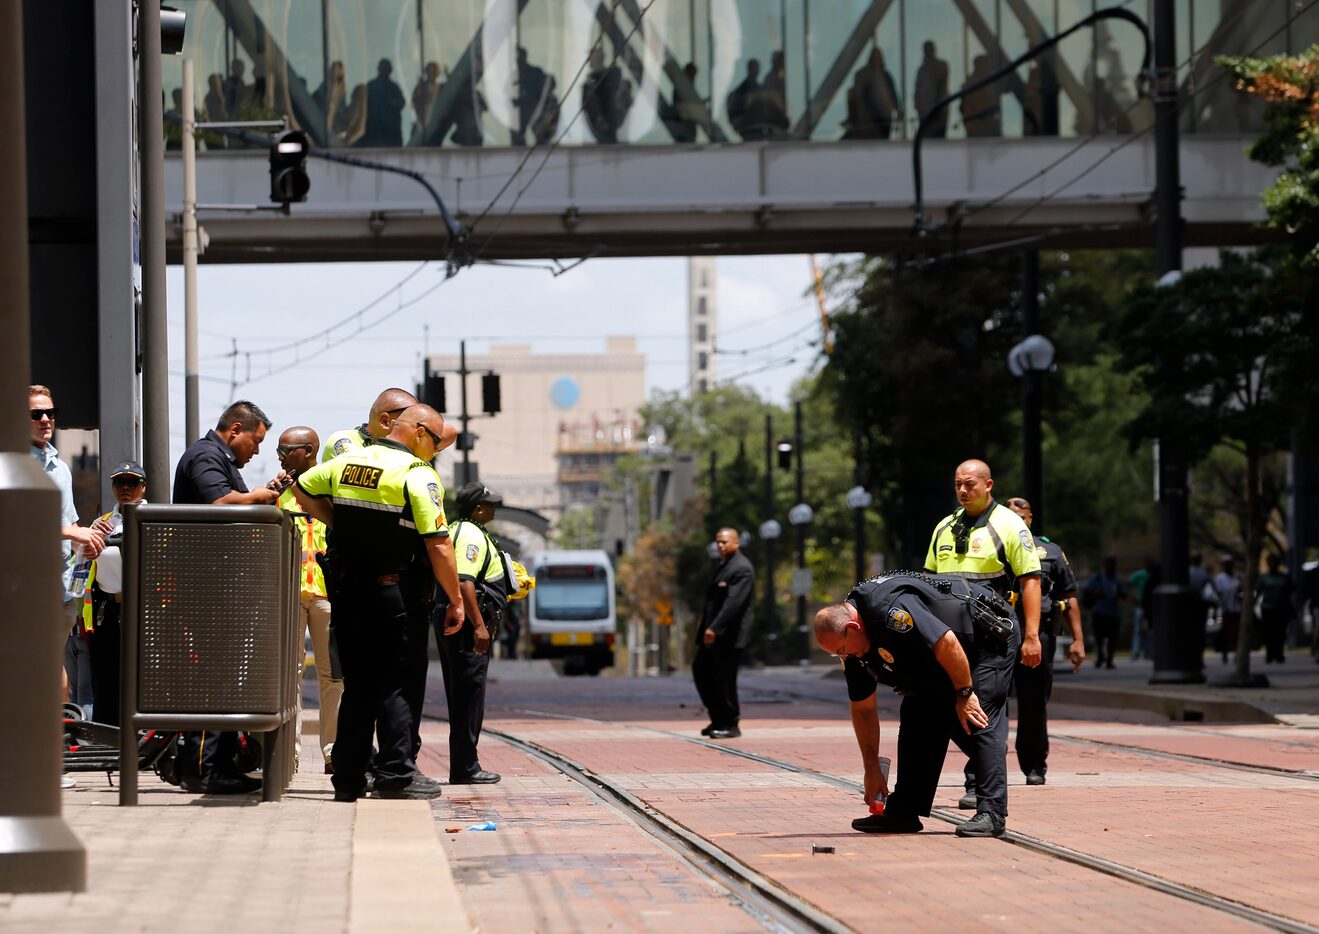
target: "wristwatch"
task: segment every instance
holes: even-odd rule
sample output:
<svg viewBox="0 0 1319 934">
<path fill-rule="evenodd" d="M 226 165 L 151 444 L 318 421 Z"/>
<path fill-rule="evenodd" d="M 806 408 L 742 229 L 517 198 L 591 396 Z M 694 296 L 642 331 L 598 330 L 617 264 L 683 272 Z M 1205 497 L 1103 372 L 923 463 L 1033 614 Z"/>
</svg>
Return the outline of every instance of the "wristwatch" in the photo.
<svg viewBox="0 0 1319 934">
<path fill-rule="evenodd" d="M 974 685 L 969 685 L 956 690 L 957 696 L 961 699 L 968 699 L 974 692 Z"/>
</svg>

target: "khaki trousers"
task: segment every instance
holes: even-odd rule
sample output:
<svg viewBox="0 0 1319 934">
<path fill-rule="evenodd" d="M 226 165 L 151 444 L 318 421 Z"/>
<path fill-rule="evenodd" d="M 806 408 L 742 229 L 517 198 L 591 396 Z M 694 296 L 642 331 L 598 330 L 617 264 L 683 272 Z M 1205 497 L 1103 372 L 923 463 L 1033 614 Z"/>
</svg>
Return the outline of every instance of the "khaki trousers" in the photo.
<svg viewBox="0 0 1319 934">
<path fill-rule="evenodd" d="M 343 680 L 332 678 L 330 651 L 330 632 L 331 610 L 330 603 L 325 597 L 303 592 L 300 598 L 301 632 L 303 627 L 310 632 L 318 686 L 319 711 L 318 716 L 319 742 L 322 751 L 327 757 L 336 737 L 340 701 L 343 693 Z M 299 694 L 298 735 L 301 739 L 301 695 Z"/>
</svg>

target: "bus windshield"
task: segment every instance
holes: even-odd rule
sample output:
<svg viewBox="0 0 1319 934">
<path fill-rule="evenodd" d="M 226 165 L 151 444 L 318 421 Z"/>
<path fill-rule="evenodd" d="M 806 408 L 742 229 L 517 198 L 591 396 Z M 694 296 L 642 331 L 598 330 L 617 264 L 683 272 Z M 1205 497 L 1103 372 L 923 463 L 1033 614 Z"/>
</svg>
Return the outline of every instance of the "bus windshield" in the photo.
<svg viewBox="0 0 1319 934">
<path fill-rule="evenodd" d="M 575 581 L 551 578 L 538 583 L 533 593 L 535 614 L 539 619 L 553 621 L 600 620 L 609 618 L 609 597 L 606 580 Z"/>
</svg>

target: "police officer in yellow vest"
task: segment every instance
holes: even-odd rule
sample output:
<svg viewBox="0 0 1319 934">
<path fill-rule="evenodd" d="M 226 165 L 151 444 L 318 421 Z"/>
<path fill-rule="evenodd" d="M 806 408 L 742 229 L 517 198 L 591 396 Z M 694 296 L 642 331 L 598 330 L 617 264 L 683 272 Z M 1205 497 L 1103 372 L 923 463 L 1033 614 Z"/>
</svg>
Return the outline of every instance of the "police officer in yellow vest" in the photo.
<svg viewBox="0 0 1319 934">
<path fill-rule="evenodd" d="M 954 574 L 989 586 L 1005 597 L 1018 592 L 1021 605 L 1022 638 L 1019 662 L 1028 668 L 1041 664 L 1041 643 L 1039 633 L 1041 590 L 1040 582 L 1041 566 L 1032 535 L 1023 520 L 1009 509 L 999 507 L 992 497 L 993 481 L 989 466 L 981 460 L 971 459 L 960 464 L 955 471 L 955 493 L 961 508 L 937 523 L 925 561 L 925 569 L 942 574 Z M 975 776 L 968 761 L 965 771 L 966 792 L 959 801 L 959 807 L 968 810 L 978 810 Z"/>
<path fill-rule="evenodd" d="M 334 530 L 336 557 L 332 566 L 335 626 L 345 681 L 334 754 L 335 800 L 354 801 L 364 793 L 373 733 L 379 740 L 373 795 L 380 797 L 434 797 L 439 788 L 413 787 L 416 770 L 412 746 L 412 716 L 405 694 L 410 662 L 418 648 L 409 642 L 407 578 L 428 571 L 450 600 L 444 632 L 457 632 L 465 619 L 443 504 L 443 489 L 430 461 L 440 446 L 444 425 L 441 415 L 426 405 L 406 407 L 393 421 L 387 437 L 306 471 L 295 483 L 295 495 L 304 510 Z"/>
<path fill-rule="evenodd" d="M 416 397 L 405 389 L 391 387 L 380 392 L 370 407 L 367 421 L 355 428 L 337 431 L 328 438 L 321 457 L 323 463 L 347 452 L 358 451 L 389 435 L 394 422 L 408 406 L 418 404 Z M 419 728 L 424 700 L 429 659 L 427 651 L 430 611 L 433 604 L 433 587 L 428 584 L 420 592 L 408 595 L 413 611 L 409 624 L 409 643 L 417 650 L 410 660 L 405 692 L 412 718 L 412 755 L 415 760 L 420 750 L 421 742 Z M 440 435 L 441 440 L 436 453 L 450 446 L 458 436 L 456 426 L 445 423 Z M 328 563 L 333 565 L 335 558 L 335 543 L 331 535 Z"/>
<path fill-rule="evenodd" d="M 461 487 L 456 494 L 459 519 L 450 526 L 467 623 L 454 634 L 442 634 L 437 619 L 436 628 L 449 715 L 450 784 L 491 784 L 500 781 L 501 775 L 480 767 L 477 749 L 483 721 L 487 675 L 495 629 L 506 606 L 510 582 L 501 551 L 486 529 L 503 497 L 476 480 Z"/>
<path fill-rule="evenodd" d="M 336 736 L 339 705 L 344 688 L 336 651 L 332 651 L 330 637 L 331 607 L 328 599 L 323 570 L 318 560 L 326 552 L 326 527 L 321 521 L 299 517 L 293 519 L 302 547 L 303 562 L 300 571 L 300 610 L 299 643 L 303 630 L 310 633 L 318 687 L 318 740 L 324 759 L 325 772 L 332 774 L 332 751 Z M 283 472 L 278 479 L 291 487 L 298 477 L 314 466 L 320 445 L 317 433 L 308 426 L 294 426 L 281 433 L 276 450 Z M 292 488 L 285 488 L 280 495 L 276 505 L 290 512 L 301 513 Z M 298 720 L 300 736 L 302 719 L 300 705 Z M 302 663 L 298 667 L 298 679 L 301 684 Z"/>
</svg>

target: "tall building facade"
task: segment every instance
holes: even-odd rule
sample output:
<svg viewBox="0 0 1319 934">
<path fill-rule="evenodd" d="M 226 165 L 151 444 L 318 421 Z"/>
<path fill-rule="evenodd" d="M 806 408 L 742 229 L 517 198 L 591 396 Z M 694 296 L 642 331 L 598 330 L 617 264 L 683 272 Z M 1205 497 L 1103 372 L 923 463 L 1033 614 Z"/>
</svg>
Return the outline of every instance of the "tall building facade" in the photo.
<svg viewBox="0 0 1319 934">
<path fill-rule="evenodd" d="M 715 341 L 717 318 L 717 275 L 716 258 L 712 256 L 689 257 L 688 268 L 689 394 L 695 396 L 713 387 L 716 378 Z"/>
<path fill-rule="evenodd" d="M 601 467 L 600 459 L 632 447 L 639 432 L 639 410 L 645 399 L 645 360 L 632 337 L 607 337 L 603 353 L 539 354 L 528 345 L 493 345 L 488 354 L 467 354 L 467 393 L 469 413 L 476 415 L 469 428 L 478 437 L 469 458 L 477 465 L 479 479 L 503 494 L 508 505 L 528 508 L 556 517 L 567 502 L 593 498 L 592 480 Z M 446 378 L 446 421 L 458 421 L 461 395 L 458 354 L 431 355 L 430 368 Z M 500 375 L 502 411 L 493 417 L 482 416 L 482 375 L 491 372 Z M 463 453 L 453 447 L 440 456 L 440 475 L 450 485 Z"/>
</svg>

